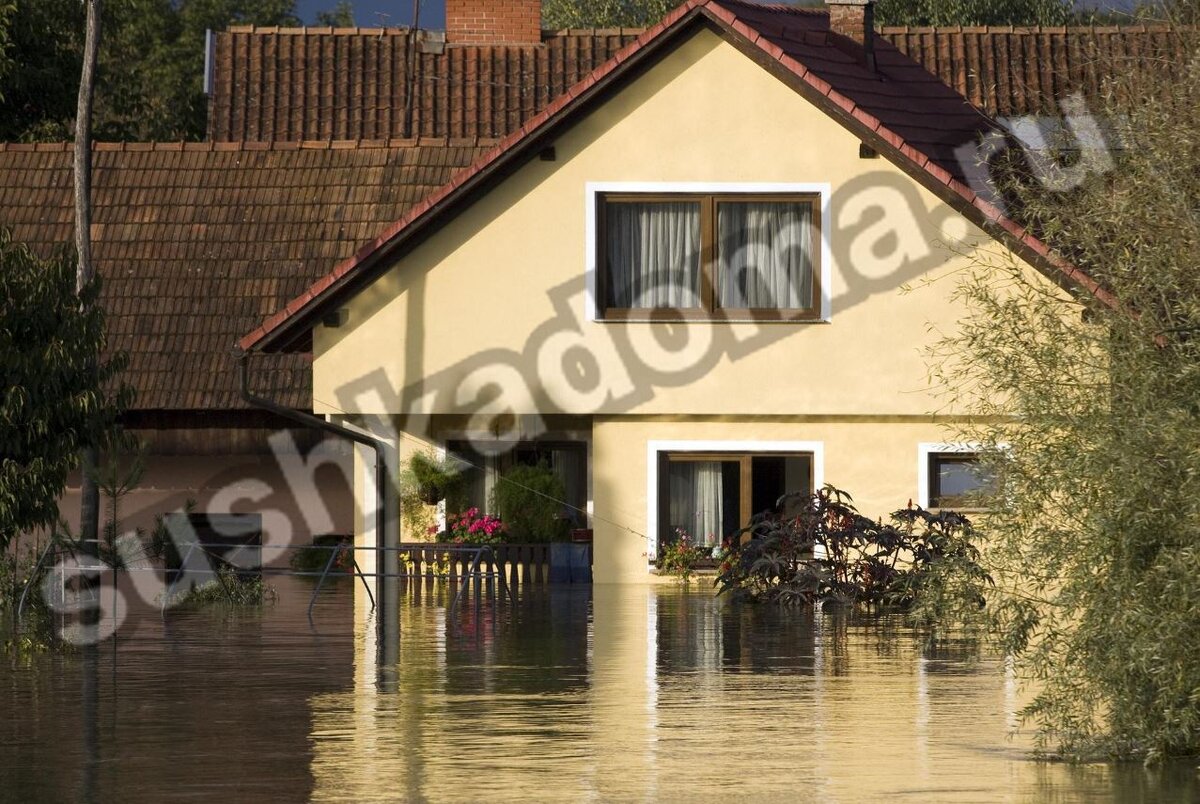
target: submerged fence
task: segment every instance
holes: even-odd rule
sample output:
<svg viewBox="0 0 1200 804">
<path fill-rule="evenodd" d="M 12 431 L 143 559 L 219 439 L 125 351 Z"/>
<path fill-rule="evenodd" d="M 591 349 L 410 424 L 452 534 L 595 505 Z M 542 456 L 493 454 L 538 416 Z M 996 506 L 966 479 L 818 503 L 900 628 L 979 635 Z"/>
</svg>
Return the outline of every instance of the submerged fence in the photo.
<svg viewBox="0 0 1200 804">
<path fill-rule="evenodd" d="M 161 608 L 164 612 L 180 592 L 216 581 L 233 601 L 233 596 L 222 570 L 255 577 L 308 577 L 317 579 L 308 608 L 310 617 L 322 589 L 330 579 L 350 577 L 360 580 L 374 608 L 376 601 L 369 579 L 396 578 L 402 585 L 446 582 L 456 593 L 450 609 L 454 609 L 473 586 L 477 603 L 483 597 L 513 600 L 516 587 L 544 587 L 554 580 L 554 551 L 550 544 L 473 545 L 442 543 L 404 543 L 391 548 L 358 547 L 346 541 L 320 545 L 266 547 L 256 543 L 231 544 L 230 540 L 202 541 L 191 528 L 175 535 L 175 554 L 159 568 L 144 560 L 144 554 L 133 561 L 114 559 L 110 562 L 100 558 L 101 544 L 86 552 L 79 543 L 53 540 L 44 549 L 23 591 L 17 611 L 19 620 L 35 584 L 46 569 L 56 580 L 44 590 L 53 589 L 56 600 L 64 610 L 69 599 L 82 593 L 93 600 L 98 590 L 93 582 L 83 581 L 83 587 L 71 590 L 72 582 L 109 573 L 148 573 L 161 578 Z M 280 556 L 302 550 L 329 551 L 320 571 L 278 566 L 262 561 L 264 550 Z M 391 551 L 398 554 L 399 573 L 364 571 L 358 559 L 363 554 L 380 558 Z M 62 557 L 69 556 L 74 565 L 71 573 L 64 572 Z"/>
</svg>

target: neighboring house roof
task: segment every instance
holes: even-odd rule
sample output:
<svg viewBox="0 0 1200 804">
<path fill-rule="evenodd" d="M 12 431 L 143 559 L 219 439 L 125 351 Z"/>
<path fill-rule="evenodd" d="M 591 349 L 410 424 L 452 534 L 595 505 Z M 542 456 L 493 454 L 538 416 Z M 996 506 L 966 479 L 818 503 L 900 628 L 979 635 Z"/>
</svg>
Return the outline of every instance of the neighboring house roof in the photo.
<svg viewBox="0 0 1200 804">
<path fill-rule="evenodd" d="M 577 30 L 546 34 L 542 45 L 506 46 L 433 46 L 406 29 L 289 29 L 244 27 L 217 34 L 208 138 L 217 141 L 364 139 L 406 136 L 407 75 L 410 56 L 416 55 L 412 133 L 421 136 L 507 136 L 642 33 L 641 29 Z M 1059 114 L 1061 101 L 1076 92 L 1091 100 L 1098 98 L 1114 64 L 1142 63 L 1155 58 L 1181 62 L 1180 41 L 1165 27 L 1127 26 L 1054 28 L 1006 27 L 881 28 L 878 33 L 988 114 L 1002 118 Z"/>
<path fill-rule="evenodd" d="M 1106 82 L 1117 71 L 1154 64 L 1182 64 L 1186 59 L 1182 39 L 1166 26 L 1133 25 L 1110 27 L 1004 27 L 882 28 L 881 35 L 988 114 L 1004 118 L 1060 115 L 1062 101 L 1077 93 L 1095 106 L 1101 102 Z"/>
<path fill-rule="evenodd" d="M 102 278 L 111 347 L 129 352 L 130 364 L 126 377 L 138 393 L 135 410 L 214 410 L 243 408 L 229 346 L 243 333 L 412 206 L 485 151 L 478 142 L 424 142 L 289 144 L 96 144 L 94 156 L 93 201 L 93 257 Z M 0 224 L 43 255 L 72 241 L 72 147 L 62 144 L 0 145 Z M 284 403 L 300 409 L 311 409 L 311 368 L 300 357 L 286 356 L 267 380 Z"/>
<path fill-rule="evenodd" d="M 208 139 L 215 141 L 365 139 L 412 136 L 501 137 L 513 131 L 639 35 L 640 29 L 577 30 L 546 35 L 541 45 L 468 45 L 432 46 L 406 29 L 241 28 L 216 34 Z M 414 58 L 413 122 L 406 126 L 409 61 Z"/>
<path fill-rule="evenodd" d="M 955 152 L 996 129 L 996 125 L 950 88 L 884 41 L 876 44 L 877 74 L 866 68 L 860 45 L 830 32 L 827 13 L 727 0 L 689 0 L 475 163 L 407 213 L 376 239 L 315 283 L 239 342 L 240 349 L 270 352 L 311 349 L 311 327 L 322 311 L 354 294 L 388 267 L 397 257 L 539 151 L 556 133 L 605 97 L 609 88 L 625 74 L 633 75 L 698 25 L 708 25 L 873 147 L 878 148 L 915 179 L 1060 281 L 1082 284 L 1101 297 L 1108 298 L 1092 279 L 1052 255 L 1046 245 L 1006 217 L 985 193 L 971 189 L 974 166 Z"/>
</svg>

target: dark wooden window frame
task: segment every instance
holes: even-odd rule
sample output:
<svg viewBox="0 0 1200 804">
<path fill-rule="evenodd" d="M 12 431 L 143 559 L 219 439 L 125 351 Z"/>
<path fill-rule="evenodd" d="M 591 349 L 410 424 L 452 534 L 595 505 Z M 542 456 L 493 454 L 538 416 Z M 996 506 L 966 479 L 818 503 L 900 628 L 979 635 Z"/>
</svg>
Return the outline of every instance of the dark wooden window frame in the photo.
<svg viewBox="0 0 1200 804">
<path fill-rule="evenodd" d="M 977 505 L 958 505 L 953 497 L 945 504 L 942 500 L 939 466 L 944 463 L 955 463 L 964 464 L 977 462 L 979 457 L 978 453 L 974 451 L 937 451 L 928 453 L 928 500 L 930 510 L 936 510 L 941 509 L 970 512 L 988 510 Z"/>
<path fill-rule="evenodd" d="M 658 535 L 657 544 L 659 551 L 667 544 L 670 533 L 669 496 L 669 466 L 671 462 L 720 462 L 739 463 L 739 521 L 747 525 L 753 515 L 753 489 L 752 462 L 755 457 L 807 458 L 809 462 L 809 493 L 814 492 L 813 481 L 815 469 L 815 455 L 811 452 L 766 451 L 747 452 L 717 452 L 663 451 L 658 453 L 658 498 L 656 502 L 658 510 Z M 651 563 L 657 563 L 657 556 L 651 556 Z M 701 566 L 708 566 L 707 561 Z M 710 562 L 714 567 L 716 562 Z"/>
<path fill-rule="evenodd" d="M 750 321 L 805 322 L 821 321 L 822 278 L 822 211 L 821 196 L 815 193 L 597 193 L 596 198 L 596 295 L 599 305 L 599 319 L 603 321 L 642 321 L 665 322 L 696 321 Z M 809 204 L 812 248 L 811 261 L 811 304 L 805 308 L 725 308 L 716 306 L 718 255 L 717 206 L 722 203 L 802 203 Z M 700 204 L 700 282 L 701 308 L 613 308 L 607 306 L 609 274 L 607 251 L 608 232 L 606 211 L 608 203 L 690 203 Z"/>
</svg>

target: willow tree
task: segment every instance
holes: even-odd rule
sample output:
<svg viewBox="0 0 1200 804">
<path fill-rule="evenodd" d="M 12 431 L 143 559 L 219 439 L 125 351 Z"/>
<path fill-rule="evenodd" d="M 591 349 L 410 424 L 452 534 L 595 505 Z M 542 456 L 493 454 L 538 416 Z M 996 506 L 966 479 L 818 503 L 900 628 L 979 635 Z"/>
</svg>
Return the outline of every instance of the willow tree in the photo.
<svg viewBox="0 0 1200 804">
<path fill-rule="evenodd" d="M 1021 214 L 1062 256 L 1100 282 L 1106 293 L 1055 288 L 1000 260 L 984 258 L 959 293 L 972 310 L 961 330 L 940 346 L 935 372 L 955 401 L 978 414 L 962 436 L 983 443 L 999 488 L 985 527 L 991 541 L 987 555 L 999 588 L 992 608 L 999 641 L 1036 695 L 1024 714 L 1037 724 L 1044 747 L 1074 756 L 1162 757 L 1200 752 L 1200 428 L 1200 59 L 1187 62 L 1111 66 L 1120 80 L 1109 87 L 1105 117 L 1112 128 L 1113 168 L 1068 193 L 1021 188 Z M 1194 33 L 1180 27 L 1178 53 L 1200 53 Z"/>
</svg>

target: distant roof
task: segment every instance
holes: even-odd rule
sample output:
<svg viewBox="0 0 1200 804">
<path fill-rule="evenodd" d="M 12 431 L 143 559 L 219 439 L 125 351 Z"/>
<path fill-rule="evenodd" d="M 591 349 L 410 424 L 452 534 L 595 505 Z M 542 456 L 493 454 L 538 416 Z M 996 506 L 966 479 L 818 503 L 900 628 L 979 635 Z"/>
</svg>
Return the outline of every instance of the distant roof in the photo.
<svg viewBox="0 0 1200 804">
<path fill-rule="evenodd" d="M 230 348 L 236 339 L 407 210 L 486 150 L 477 142 L 405 142 L 290 144 L 96 144 L 94 159 L 94 258 L 105 283 L 103 294 L 112 346 L 129 352 L 131 363 L 127 378 L 138 392 L 136 410 L 217 410 L 242 408 Z M 62 144 L 0 145 L 0 225 L 43 254 L 72 241 L 71 146 Z M 299 409 L 311 409 L 311 369 L 302 358 L 286 355 L 268 380 L 284 403 Z"/>
<path fill-rule="evenodd" d="M 827 12 L 762 5 L 734 0 L 689 0 L 529 121 L 524 126 L 407 213 L 354 256 L 335 267 L 240 341 L 241 349 L 271 352 L 309 348 L 308 332 L 322 311 L 356 293 L 415 243 L 488 190 L 560 132 L 601 101 L 612 86 L 669 50 L 698 26 L 710 27 L 866 142 L 889 156 L 896 164 L 972 220 L 989 229 L 1030 260 L 1040 260 L 1061 279 L 1078 282 L 1098 291 L 1092 280 L 1052 257 L 1046 246 L 1003 215 L 975 173 L 981 166 L 960 158 L 960 150 L 999 130 L 996 124 L 949 87 L 884 41 L 875 48 L 877 70 L 867 68 L 861 46 L 830 31 Z"/>
<path fill-rule="evenodd" d="M 208 139 L 222 141 L 349 139 L 409 136 L 507 136 L 643 32 L 639 29 L 570 30 L 545 34 L 543 44 L 519 46 L 436 45 L 426 33 L 394 28 L 284 28 L 240 27 L 217 34 Z M 1054 28 L 1002 27 L 883 28 L 878 33 L 991 116 L 1056 115 L 1061 100 L 1078 91 L 1088 98 L 1098 98 L 1111 65 L 1162 56 L 1180 60 L 1179 43 L 1166 27 L 1127 26 Z M 413 125 L 405 126 L 409 57 L 416 52 Z"/>
<path fill-rule="evenodd" d="M 1062 114 L 1061 101 L 1076 93 L 1095 104 L 1103 96 L 1105 82 L 1114 72 L 1155 64 L 1183 63 L 1187 56 L 1180 37 L 1168 26 L 1132 25 L 1109 27 L 948 27 L 937 28 L 899 27 L 882 28 L 881 35 L 980 108 L 994 116 L 1006 118 L 1028 115 L 1043 116 Z"/>
<path fill-rule="evenodd" d="M 639 35 L 640 29 L 588 29 L 546 34 L 542 45 L 438 45 L 406 29 L 237 27 L 217 34 L 209 122 L 210 141 L 365 139 L 412 136 L 501 137 L 513 131 Z M 409 62 L 414 59 L 413 122 L 406 126 Z"/>
</svg>

